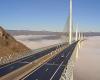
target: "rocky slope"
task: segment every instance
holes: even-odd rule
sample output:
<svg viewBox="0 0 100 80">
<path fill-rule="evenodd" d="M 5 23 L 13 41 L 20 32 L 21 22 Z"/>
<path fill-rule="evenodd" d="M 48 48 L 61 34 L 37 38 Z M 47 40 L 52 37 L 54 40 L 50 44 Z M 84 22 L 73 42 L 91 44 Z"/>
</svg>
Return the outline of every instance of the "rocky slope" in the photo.
<svg viewBox="0 0 100 80">
<path fill-rule="evenodd" d="M 0 57 L 7 56 L 7 55 L 16 54 L 16 55 L 21 52 L 24 52 L 30 50 L 30 49 L 21 43 L 17 41 L 9 34 L 0 26 Z"/>
</svg>

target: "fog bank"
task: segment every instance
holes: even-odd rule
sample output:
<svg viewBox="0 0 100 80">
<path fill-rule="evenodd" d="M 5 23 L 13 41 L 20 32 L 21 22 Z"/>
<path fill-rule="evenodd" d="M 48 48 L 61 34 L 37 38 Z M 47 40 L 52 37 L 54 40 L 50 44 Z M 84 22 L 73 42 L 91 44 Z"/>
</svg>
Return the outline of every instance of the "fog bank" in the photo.
<svg viewBox="0 0 100 80">
<path fill-rule="evenodd" d="M 83 42 L 82 47 L 81 49 L 80 47 L 79 53 L 79 57 L 76 63 L 74 70 L 74 80 L 100 80 L 100 37 L 91 37 L 89 38 L 85 41 Z"/>
</svg>

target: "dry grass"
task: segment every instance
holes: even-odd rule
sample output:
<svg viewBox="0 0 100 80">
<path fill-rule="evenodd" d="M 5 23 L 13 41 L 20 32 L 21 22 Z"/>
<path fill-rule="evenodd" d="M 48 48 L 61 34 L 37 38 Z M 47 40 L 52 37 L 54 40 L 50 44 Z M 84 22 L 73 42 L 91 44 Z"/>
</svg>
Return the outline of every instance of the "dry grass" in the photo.
<svg viewBox="0 0 100 80">
<path fill-rule="evenodd" d="M 21 43 L 17 41 L 9 34 L 1 27 L 0 28 L 0 33 L 1 31 L 2 35 L 0 35 L 0 57 L 6 56 L 12 54 L 13 53 L 18 54 L 16 53 L 23 52 L 29 50 L 30 50 L 30 49 L 26 47 L 26 46 Z"/>
</svg>

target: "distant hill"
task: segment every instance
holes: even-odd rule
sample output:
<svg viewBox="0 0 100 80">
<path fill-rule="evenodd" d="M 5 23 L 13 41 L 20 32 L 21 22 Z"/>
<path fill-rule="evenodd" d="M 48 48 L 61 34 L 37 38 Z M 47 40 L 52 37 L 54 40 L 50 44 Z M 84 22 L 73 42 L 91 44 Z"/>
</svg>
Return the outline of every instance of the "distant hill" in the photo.
<svg viewBox="0 0 100 80">
<path fill-rule="evenodd" d="M 45 31 L 35 31 L 23 30 L 8 30 L 6 31 L 12 35 L 61 35 L 63 33 L 61 32 L 57 32 Z"/>
<path fill-rule="evenodd" d="M 87 36 L 100 36 L 100 32 L 85 32 L 84 35 Z"/>
<path fill-rule="evenodd" d="M 63 32 L 58 32 L 44 31 L 36 31 L 22 30 L 7 30 L 9 34 L 10 33 L 12 35 L 56 35 L 60 36 L 64 34 Z M 100 32 L 81 32 L 84 33 L 85 36 L 100 36 Z M 75 34 L 74 33 L 74 35 L 75 35 Z"/>
<path fill-rule="evenodd" d="M 3 56 L 10 55 L 8 54 L 16 53 L 16 54 L 20 52 L 24 52 L 28 50 L 30 50 L 30 49 L 21 43 L 17 41 L 9 34 L 0 26 L 0 57 Z"/>
</svg>

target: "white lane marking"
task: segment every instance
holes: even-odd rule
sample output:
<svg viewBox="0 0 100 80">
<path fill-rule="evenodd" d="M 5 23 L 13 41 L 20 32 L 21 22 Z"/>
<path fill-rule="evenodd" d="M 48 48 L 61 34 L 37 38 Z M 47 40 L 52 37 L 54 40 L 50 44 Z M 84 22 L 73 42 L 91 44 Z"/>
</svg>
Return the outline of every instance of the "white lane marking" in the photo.
<svg viewBox="0 0 100 80">
<path fill-rule="evenodd" d="M 24 61 L 26 62 L 19 62 L 22 63 L 26 63 L 24 64 L 32 63 L 30 62 Z"/>
<path fill-rule="evenodd" d="M 48 67 L 45 71 L 47 72 L 48 71 Z"/>
<path fill-rule="evenodd" d="M 66 57 L 68 57 L 68 56 L 70 53 L 70 51 L 69 51 Z"/>
<path fill-rule="evenodd" d="M 50 79 L 50 80 L 54 79 L 53 78 L 60 68 L 62 66 L 63 62 L 62 62 L 57 69 Z"/>
</svg>

